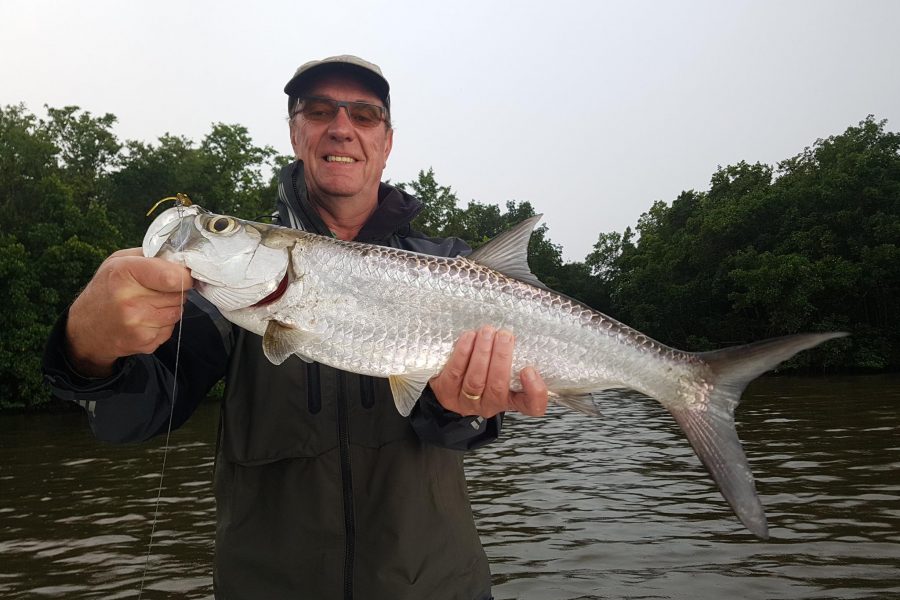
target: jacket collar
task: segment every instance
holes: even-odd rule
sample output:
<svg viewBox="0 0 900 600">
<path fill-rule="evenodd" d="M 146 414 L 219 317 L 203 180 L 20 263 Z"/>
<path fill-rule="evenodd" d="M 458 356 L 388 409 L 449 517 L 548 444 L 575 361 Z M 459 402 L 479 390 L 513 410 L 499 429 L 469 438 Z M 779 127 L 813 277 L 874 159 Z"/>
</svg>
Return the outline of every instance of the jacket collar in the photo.
<svg viewBox="0 0 900 600">
<path fill-rule="evenodd" d="M 410 230 L 410 223 L 423 208 L 422 203 L 413 196 L 385 183 L 380 183 L 378 193 L 378 206 L 358 234 L 355 241 L 377 243 L 388 240 L 394 234 L 405 236 Z M 279 180 L 277 210 L 282 225 L 330 236 L 330 232 L 309 201 L 303 171 L 303 163 L 298 160 L 282 168 Z"/>
</svg>

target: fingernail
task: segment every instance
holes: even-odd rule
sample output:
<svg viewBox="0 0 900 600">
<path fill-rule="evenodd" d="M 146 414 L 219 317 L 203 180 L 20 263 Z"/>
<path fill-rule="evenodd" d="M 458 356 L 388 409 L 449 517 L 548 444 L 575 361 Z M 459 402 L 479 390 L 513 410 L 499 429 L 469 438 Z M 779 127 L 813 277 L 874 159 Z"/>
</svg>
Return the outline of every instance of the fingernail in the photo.
<svg viewBox="0 0 900 600">
<path fill-rule="evenodd" d="M 508 343 L 512 342 L 513 338 L 512 334 L 508 331 L 504 330 L 500 330 L 497 334 L 496 340 L 501 343 Z"/>
<path fill-rule="evenodd" d="M 495 329 L 489 326 L 486 326 L 481 329 L 481 336 L 485 339 L 493 339 L 496 333 Z"/>
<path fill-rule="evenodd" d="M 520 373 L 520 378 L 524 381 L 526 381 L 530 383 L 535 381 L 536 375 L 535 370 L 531 367 L 525 367 Z"/>
<path fill-rule="evenodd" d="M 472 331 L 466 331 L 461 333 L 457 341 L 457 346 L 463 348 L 468 347 L 473 345 L 476 336 L 476 332 Z"/>
</svg>

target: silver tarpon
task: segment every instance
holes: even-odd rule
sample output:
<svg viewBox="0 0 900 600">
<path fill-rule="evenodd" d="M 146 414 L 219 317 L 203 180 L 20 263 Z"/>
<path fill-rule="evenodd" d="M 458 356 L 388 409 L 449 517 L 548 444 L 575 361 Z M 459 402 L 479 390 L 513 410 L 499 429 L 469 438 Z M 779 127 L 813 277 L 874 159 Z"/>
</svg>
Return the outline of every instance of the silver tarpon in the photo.
<svg viewBox="0 0 900 600">
<path fill-rule="evenodd" d="M 530 365 L 537 369 L 549 388 L 551 401 L 590 414 L 596 414 L 590 394 L 608 388 L 629 388 L 656 399 L 670 411 L 742 523 L 759 538 L 768 538 L 766 518 L 732 416 L 747 383 L 795 354 L 846 333 L 799 334 L 711 352 L 692 353 L 670 348 L 615 320 L 543 286 L 528 269 L 526 256 L 529 237 L 539 217 L 530 218 L 466 257 L 446 258 L 366 244 L 342 241 L 301 231 L 213 214 L 195 205 L 174 207 L 157 216 L 143 240 L 143 253 L 186 265 L 197 282 L 196 290 L 234 323 L 263 337 L 263 350 L 270 361 L 279 365 L 292 355 L 352 372 L 389 379 L 397 409 L 406 417 L 430 379 L 442 369 L 460 333 L 487 324 L 512 331 L 516 337 L 513 374 Z M 521 389 L 515 374 L 509 387 Z"/>
</svg>

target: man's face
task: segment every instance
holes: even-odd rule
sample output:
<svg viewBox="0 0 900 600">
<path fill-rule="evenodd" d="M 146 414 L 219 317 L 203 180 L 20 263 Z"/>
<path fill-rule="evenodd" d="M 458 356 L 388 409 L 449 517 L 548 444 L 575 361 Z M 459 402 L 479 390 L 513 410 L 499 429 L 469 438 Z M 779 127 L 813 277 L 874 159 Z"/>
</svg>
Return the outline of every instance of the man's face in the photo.
<svg viewBox="0 0 900 600">
<path fill-rule="evenodd" d="M 346 109 L 342 107 L 335 118 L 329 123 L 310 122 L 301 115 L 294 116 L 291 121 L 291 140 L 296 158 L 303 160 L 306 183 L 311 194 L 321 200 L 342 198 L 359 199 L 369 202 L 377 200 L 377 191 L 392 145 L 392 131 L 383 123 L 371 128 L 354 126 L 347 113 Z M 371 91 L 351 78 L 339 75 L 333 75 L 321 79 L 308 90 L 305 95 L 323 97 L 341 101 L 359 101 L 383 106 L 381 100 Z"/>
</svg>

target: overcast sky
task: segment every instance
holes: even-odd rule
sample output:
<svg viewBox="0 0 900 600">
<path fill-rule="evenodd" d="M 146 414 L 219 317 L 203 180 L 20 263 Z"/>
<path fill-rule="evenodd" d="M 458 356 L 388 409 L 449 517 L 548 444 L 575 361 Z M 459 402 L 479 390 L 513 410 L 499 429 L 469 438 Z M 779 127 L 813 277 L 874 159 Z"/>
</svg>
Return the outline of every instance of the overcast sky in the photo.
<svg viewBox="0 0 900 600">
<path fill-rule="evenodd" d="M 684 189 L 706 190 L 715 168 L 743 160 L 772 164 L 873 114 L 896 132 L 900 127 L 900 1 L 608 2 L 603 1 L 477 2 L 386 2 L 343 0 L 335 2 L 121 1 L 0 0 L 0 105 L 21 103 L 42 116 L 44 106 L 76 105 L 95 114 L 115 113 L 119 138 L 153 141 L 166 132 L 199 141 L 216 121 L 246 125 L 256 143 L 290 154 L 282 88 L 298 65 L 308 60 L 343 53 L 357 54 L 380 65 L 391 84 L 395 139 L 385 178 L 408 182 L 422 169 L 433 167 L 439 183 L 451 186 L 462 201 L 504 204 L 507 200 L 530 201 L 545 217 L 551 240 L 563 246 L 566 259 L 582 261 L 601 232 L 624 230 L 657 200 L 671 201 Z"/>
</svg>

